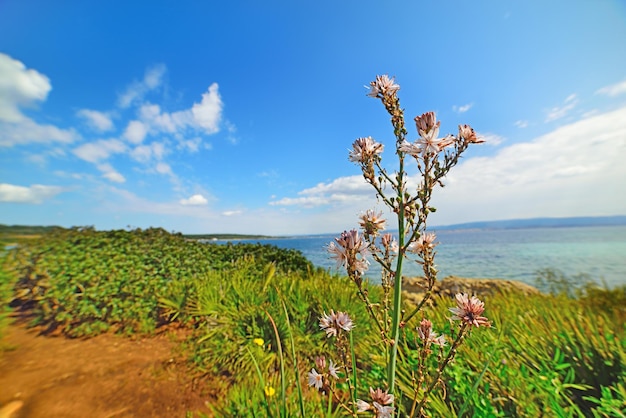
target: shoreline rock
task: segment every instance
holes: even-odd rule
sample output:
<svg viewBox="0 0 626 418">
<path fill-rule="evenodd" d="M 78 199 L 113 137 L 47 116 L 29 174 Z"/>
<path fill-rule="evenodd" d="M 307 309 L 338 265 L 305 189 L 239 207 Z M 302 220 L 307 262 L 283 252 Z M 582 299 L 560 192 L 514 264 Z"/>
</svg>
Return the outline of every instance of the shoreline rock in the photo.
<svg viewBox="0 0 626 418">
<path fill-rule="evenodd" d="M 480 298 L 497 293 L 510 291 L 514 291 L 522 294 L 526 296 L 540 294 L 541 292 L 536 288 L 530 285 L 518 281 L 498 279 L 470 278 L 465 278 L 454 276 L 449 276 L 441 280 L 436 282 L 432 292 L 435 294 L 452 298 L 456 293 L 466 293 L 470 295 L 475 295 Z M 403 295 L 406 300 L 412 303 L 419 303 L 425 294 L 425 281 L 423 277 L 403 277 Z"/>
</svg>

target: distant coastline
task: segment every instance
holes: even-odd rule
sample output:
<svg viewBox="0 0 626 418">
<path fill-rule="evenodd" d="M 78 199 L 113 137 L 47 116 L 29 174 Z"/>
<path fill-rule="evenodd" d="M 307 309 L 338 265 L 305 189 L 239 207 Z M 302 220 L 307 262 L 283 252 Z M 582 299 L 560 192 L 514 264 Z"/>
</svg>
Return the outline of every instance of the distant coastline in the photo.
<svg viewBox="0 0 626 418">
<path fill-rule="evenodd" d="M 616 215 L 614 216 L 600 216 L 596 217 L 588 216 L 583 217 L 541 218 L 517 219 L 490 221 L 482 221 L 454 224 L 433 226 L 429 228 L 436 231 L 479 229 L 484 230 L 515 229 L 544 228 L 588 227 L 601 226 L 626 226 L 626 215 Z M 294 237 L 284 235 L 278 236 L 254 234 L 220 233 L 197 233 L 195 234 L 181 234 L 187 239 L 212 241 L 225 240 L 275 239 Z M 64 227 L 56 226 L 12 225 L 0 224 L 0 236 L 23 236 L 38 235 L 60 229 Z M 319 235 L 330 235 L 328 234 L 315 234 Z"/>
<path fill-rule="evenodd" d="M 484 221 L 445 225 L 434 226 L 430 229 L 439 230 L 480 229 L 516 229 L 539 228 L 589 227 L 598 226 L 609 226 L 626 225 L 626 216 L 621 215 L 615 216 L 589 217 L 540 218 L 518 219 L 491 221 Z"/>
</svg>

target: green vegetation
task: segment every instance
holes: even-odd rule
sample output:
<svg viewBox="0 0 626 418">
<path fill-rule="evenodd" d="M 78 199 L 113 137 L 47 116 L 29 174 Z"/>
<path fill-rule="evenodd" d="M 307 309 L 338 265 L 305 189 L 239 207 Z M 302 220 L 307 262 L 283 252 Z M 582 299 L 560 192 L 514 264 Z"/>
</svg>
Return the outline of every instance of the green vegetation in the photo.
<svg viewBox="0 0 626 418">
<path fill-rule="evenodd" d="M 22 243 L 0 259 L 1 337 L 8 301 L 16 312 L 29 313 L 35 324 L 73 336 L 88 336 L 107 331 L 148 334 L 171 323 L 190 329 L 185 345 L 194 372 L 207 377 L 219 376 L 221 394 L 213 409 L 216 416 L 297 416 L 302 409 L 307 416 L 339 416 L 343 412 L 316 391 L 306 387 L 306 376 L 313 366 L 316 356 L 334 353 L 318 323 L 320 315 L 333 309 L 349 312 L 356 325 L 353 331 L 359 375 L 359 396 L 365 396 L 369 387 L 382 387 L 386 379 L 384 352 L 375 331 L 368 326 L 368 315 L 349 280 L 315 268 L 297 251 L 256 244 L 202 244 L 159 229 L 99 232 L 89 228 L 58 229 Z M 444 374 L 445 391 L 435 391 L 427 409 L 431 416 L 469 416 L 502 417 L 529 416 L 620 417 L 626 408 L 626 287 L 608 290 L 582 284 L 572 294 L 570 281 L 557 272 L 539 274 L 554 293 L 523 297 L 512 292 L 482 297 L 494 327 L 486 332 L 473 332 Z M 434 324 L 449 324 L 437 332 L 451 333 L 448 308 L 455 304 L 450 300 L 435 296 L 431 319 Z M 403 328 L 407 342 L 398 352 L 416 365 L 415 348 L 419 342 L 415 329 L 421 318 L 416 318 Z M 412 370 L 403 369 L 398 376 L 398 385 L 410 396 Z M 381 291 L 377 286 L 367 286 L 371 300 L 378 300 Z M 410 405 L 412 399 L 404 398 L 397 401 Z"/>
</svg>

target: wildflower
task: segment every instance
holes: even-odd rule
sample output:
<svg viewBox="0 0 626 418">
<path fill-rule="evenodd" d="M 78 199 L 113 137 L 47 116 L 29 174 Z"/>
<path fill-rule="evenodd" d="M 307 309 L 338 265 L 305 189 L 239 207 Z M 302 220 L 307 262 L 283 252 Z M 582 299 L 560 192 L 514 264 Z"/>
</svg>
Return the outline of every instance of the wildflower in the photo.
<svg viewBox="0 0 626 418">
<path fill-rule="evenodd" d="M 359 235 L 358 231 L 354 229 L 350 231 L 344 231 L 339 238 L 329 244 L 327 248 L 330 253 L 332 258 L 337 260 L 337 266 L 345 266 L 349 273 L 356 273 L 363 274 L 369 267 L 369 262 L 364 258 L 369 252 L 369 244 Z"/>
<path fill-rule="evenodd" d="M 324 356 L 318 356 L 317 358 L 316 356 L 315 362 L 316 366 L 322 370 L 325 368 L 326 368 L 326 360 Z"/>
<path fill-rule="evenodd" d="M 336 321 L 337 326 L 347 332 L 350 332 L 354 326 L 354 325 L 347 313 L 342 312 L 338 312 L 337 314 Z"/>
<path fill-rule="evenodd" d="M 422 136 L 422 132 L 426 133 L 431 131 L 434 127 L 438 130 L 440 125 L 440 121 L 436 121 L 436 116 L 434 112 L 430 111 L 414 118 L 416 125 L 418 133 Z"/>
<path fill-rule="evenodd" d="M 367 95 L 374 98 L 382 97 L 387 96 L 394 96 L 401 87 L 395 83 L 395 78 L 391 78 L 387 75 L 381 75 L 376 77 L 376 79 L 370 83 L 370 91 Z"/>
<path fill-rule="evenodd" d="M 391 406 L 385 406 L 381 405 L 376 402 L 373 402 L 373 405 L 376 411 L 376 417 L 379 418 L 392 418 L 395 408 Z"/>
<path fill-rule="evenodd" d="M 463 138 L 466 143 L 481 143 L 485 142 L 483 138 L 478 138 L 474 130 L 468 125 L 459 125 L 459 136 Z"/>
<path fill-rule="evenodd" d="M 438 244 L 434 243 L 436 236 L 434 233 L 424 233 L 420 235 L 417 241 L 414 242 L 409 245 L 408 250 L 415 253 L 422 253 L 429 249 L 433 248 Z"/>
<path fill-rule="evenodd" d="M 349 160 L 353 162 L 366 163 L 376 156 L 382 153 L 384 149 L 384 145 L 377 142 L 371 137 L 362 137 L 364 138 L 359 138 L 352 144 L 353 148 L 349 154 Z"/>
<path fill-rule="evenodd" d="M 401 144 L 398 149 L 411 155 L 416 158 L 435 155 L 442 151 L 442 150 L 456 141 L 455 136 L 449 135 L 443 138 L 438 138 L 439 133 L 440 121 L 436 121 L 435 112 L 427 112 L 415 118 L 418 133 L 420 137 L 412 144 L 406 141 Z"/>
<path fill-rule="evenodd" d="M 373 210 L 369 209 L 360 217 L 361 221 L 360 224 L 366 235 L 371 235 L 375 236 L 378 235 L 379 231 L 384 230 L 386 226 L 386 220 L 382 218 L 382 212 L 377 213 Z"/>
<path fill-rule="evenodd" d="M 308 378 L 308 385 L 311 386 L 315 387 L 317 389 L 321 389 L 323 385 L 323 376 L 316 371 L 313 367 L 310 373 L 309 371 Z"/>
<path fill-rule="evenodd" d="M 393 403 L 394 401 L 394 395 L 390 394 L 389 395 L 387 391 L 383 391 L 379 388 L 378 387 L 375 391 L 374 389 L 370 387 L 370 396 L 373 401 L 383 405 L 388 405 Z"/>
<path fill-rule="evenodd" d="M 371 409 L 371 408 L 370 404 L 362 400 L 358 399 L 356 404 L 357 408 L 357 412 L 365 412 Z"/>
<path fill-rule="evenodd" d="M 325 313 L 320 318 L 319 322 L 320 324 L 320 328 L 325 331 L 328 337 L 333 336 L 337 336 L 340 331 L 343 330 L 349 332 L 353 329 L 354 325 L 352 320 L 347 313 L 341 312 L 334 313 L 332 309 L 330 315 Z"/>
<path fill-rule="evenodd" d="M 330 375 L 336 379 L 338 379 L 339 378 L 337 373 L 338 369 L 337 365 L 331 360 L 328 367 L 329 373 Z"/>
<path fill-rule="evenodd" d="M 319 320 L 320 328 L 325 331 L 328 337 L 333 336 L 337 336 L 337 328 L 335 327 L 336 319 L 336 315 L 332 309 L 330 315 L 326 314 L 325 312 Z"/>
<path fill-rule="evenodd" d="M 383 247 L 389 251 L 390 252 L 397 253 L 398 251 L 398 245 L 393 236 L 389 233 L 383 235 L 381 239 Z"/>
<path fill-rule="evenodd" d="M 446 345 L 446 340 L 444 335 L 439 335 L 433 331 L 431 321 L 424 319 L 420 323 L 420 325 L 417 329 L 419 337 L 428 344 L 434 344 L 442 347 Z"/>
<path fill-rule="evenodd" d="M 484 310 L 484 303 L 474 296 L 470 298 L 465 294 L 458 293 L 456 296 L 457 307 L 448 309 L 454 314 L 451 320 L 460 320 L 469 325 L 473 325 L 477 327 L 484 326 L 490 327 L 491 325 L 487 318 L 481 315 Z"/>
<path fill-rule="evenodd" d="M 270 386 L 266 386 L 264 389 L 264 391 L 267 397 L 271 397 L 275 395 L 275 390 L 274 388 Z"/>
<path fill-rule="evenodd" d="M 260 338 L 255 338 L 254 340 L 253 338 L 253 343 L 261 347 L 264 345 L 264 340 Z"/>
<path fill-rule="evenodd" d="M 393 404 L 394 400 L 394 395 L 391 395 L 384 391 L 378 388 L 375 390 L 370 387 L 370 396 L 372 400 L 372 404 L 359 399 L 356 404 L 357 408 L 357 412 L 362 412 L 371 411 L 375 412 L 377 418 L 391 418 L 395 408 L 392 406 L 385 406 Z"/>
</svg>

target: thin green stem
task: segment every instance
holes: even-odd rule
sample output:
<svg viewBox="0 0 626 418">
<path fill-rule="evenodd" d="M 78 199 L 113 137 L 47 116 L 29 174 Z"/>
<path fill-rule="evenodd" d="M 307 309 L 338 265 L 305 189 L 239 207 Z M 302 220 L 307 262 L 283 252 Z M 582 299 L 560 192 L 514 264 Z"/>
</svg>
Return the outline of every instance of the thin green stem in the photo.
<svg viewBox="0 0 626 418">
<path fill-rule="evenodd" d="M 281 393 L 282 405 L 281 416 L 286 417 L 286 383 L 285 374 L 284 357 L 279 333 L 275 322 L 269 312 L 265 311 L 271 323 L 275 333 L 280 362 Z"/>
<path fill-rule="evenodd" d="M 298 392 L 299 403 L 300 413 L 303 418 L 305 418 L 305 413 L 303 397 L 297 358 L 296 354 L 295 345 L 291 329 L 289 315 L 284 301 L 281 296 L 281 301 L 283 306 L 290 340 L 291 344 L 291 348 L 292 356 L 294 364 L 294 368 L 296 379 L 296 384 Z"/>
</svg>

